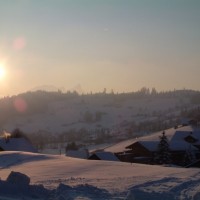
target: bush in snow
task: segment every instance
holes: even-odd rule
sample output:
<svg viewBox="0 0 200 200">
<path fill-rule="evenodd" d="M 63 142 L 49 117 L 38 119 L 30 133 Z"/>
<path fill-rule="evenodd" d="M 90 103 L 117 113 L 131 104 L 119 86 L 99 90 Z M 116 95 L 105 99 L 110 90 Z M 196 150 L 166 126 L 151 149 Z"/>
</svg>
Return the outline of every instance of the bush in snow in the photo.
<svg viewBox="0 0 200 200">
<path fill-rule="evenodd" d="M 67 185 L 61 184 L 56 188 L 58 189 L 47 189 L 42 185 L 30 185 L 30 178 L 24 174 L 23 174 L 19 172 L 11 172 L 6 181 L 1 181 L 0 179 L 0 199 L 8 197 L 14 197 L 14 199 L 20 197 L 20 199 L 35 199 L 56 200 L 70 200 L 77 199 L 80 197 L 82 199 L 102 199 L 107 200 L 111 199 L 111 195 L 110 194 L 107 190 L 98 188 L 94 186 L 86 184 L 84 185 L 79 185 L 72 187 Z"/>
</svg>

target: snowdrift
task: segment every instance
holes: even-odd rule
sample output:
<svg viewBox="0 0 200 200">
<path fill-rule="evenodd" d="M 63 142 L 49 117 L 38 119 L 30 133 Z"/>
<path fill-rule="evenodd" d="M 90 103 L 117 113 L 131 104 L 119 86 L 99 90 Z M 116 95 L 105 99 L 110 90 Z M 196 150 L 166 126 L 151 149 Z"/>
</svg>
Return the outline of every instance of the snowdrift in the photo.
<svg viewBox="0 0 200 200">
<path fill-rule="evenodd" d="M 79 197 L 90 199 L 110 199 L 112 198 L 108 191 L 104 189 L 100 189 L 91 185 L 86 184 L 84 185 L 80 185 L 73 187 L 67 186 L 69 185 L 59 184 L 59 186 L 55 189 L 47 189 L 42 185 L 30 185 L 30 178 L 24 174 L 23 174 L 19 172 L 14 172 L 12 171 L 5 181 L 1 180 L 0 181 L 0 197 L 3 198 L 8 198 L 15 199 L 20 197 L 22 199 L 57 199 L 62 200 L 75 199 Z"/>
</svg>

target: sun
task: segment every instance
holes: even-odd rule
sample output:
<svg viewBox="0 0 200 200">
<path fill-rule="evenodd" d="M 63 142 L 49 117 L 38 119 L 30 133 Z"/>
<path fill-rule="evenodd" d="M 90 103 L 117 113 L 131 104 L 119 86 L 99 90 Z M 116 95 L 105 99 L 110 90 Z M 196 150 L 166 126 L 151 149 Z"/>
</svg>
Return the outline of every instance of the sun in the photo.
<svg viewBox="0 0 200 200">
<path fill-rule="evenodd" d="M 5 77 L 6 73 L 5 67 L 1 64 L 0 65 L 0 79 L 3 79 Z"/>
</svg>

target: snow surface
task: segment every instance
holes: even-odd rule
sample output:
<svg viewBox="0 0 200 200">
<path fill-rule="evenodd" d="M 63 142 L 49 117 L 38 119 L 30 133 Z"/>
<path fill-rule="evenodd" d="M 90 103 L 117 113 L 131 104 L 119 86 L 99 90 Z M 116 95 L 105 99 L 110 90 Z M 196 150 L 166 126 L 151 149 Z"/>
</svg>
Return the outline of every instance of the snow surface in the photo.
<svg viewBox="0 0 200 200">
<path fill-rule="evenodd" d="M 0 175 L 1 179 L 0 184 L 0 199 L 8 200 L 27 199 L 50 199 L 62 200 L 69 199 L 116 199 L 139 200 L 147 200 L 151 199 L 156 200 L 160 199 L 165 200 L 167 199 L 172 200 L 176 199 L 184 200 L 184 199 L 188 200 L 192 199 L 196 200 L 200 198 L 200 173 L 199 169 L 158 166 L 154 166 L 139 164 L 133 164 L 120 162 L 87 160 L 81 159 L 71 158 L 63 156 L 47 155 L 34 153 L 20 152 L 0 152 Z M 6 180 L 11 171 L 20 172 L 30 177 L 31 181 L 30 185 L 21 187 L 20 182 L 12 185 L 7 184 Z"/>
</svg>

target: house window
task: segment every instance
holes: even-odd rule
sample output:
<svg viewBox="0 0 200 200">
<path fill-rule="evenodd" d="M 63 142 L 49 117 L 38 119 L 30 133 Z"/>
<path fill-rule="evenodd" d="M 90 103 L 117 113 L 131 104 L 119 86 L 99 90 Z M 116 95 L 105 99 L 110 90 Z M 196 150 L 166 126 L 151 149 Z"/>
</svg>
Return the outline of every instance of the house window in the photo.
<svg viewBox="0 0 200 200">
<path fill-rule="evenodd" d="M 194 143 L 198 141 L 197 139 L 190 135 L 186 137 L 185 136 L 184 140 L 189 143 Z"/>
</svg>

